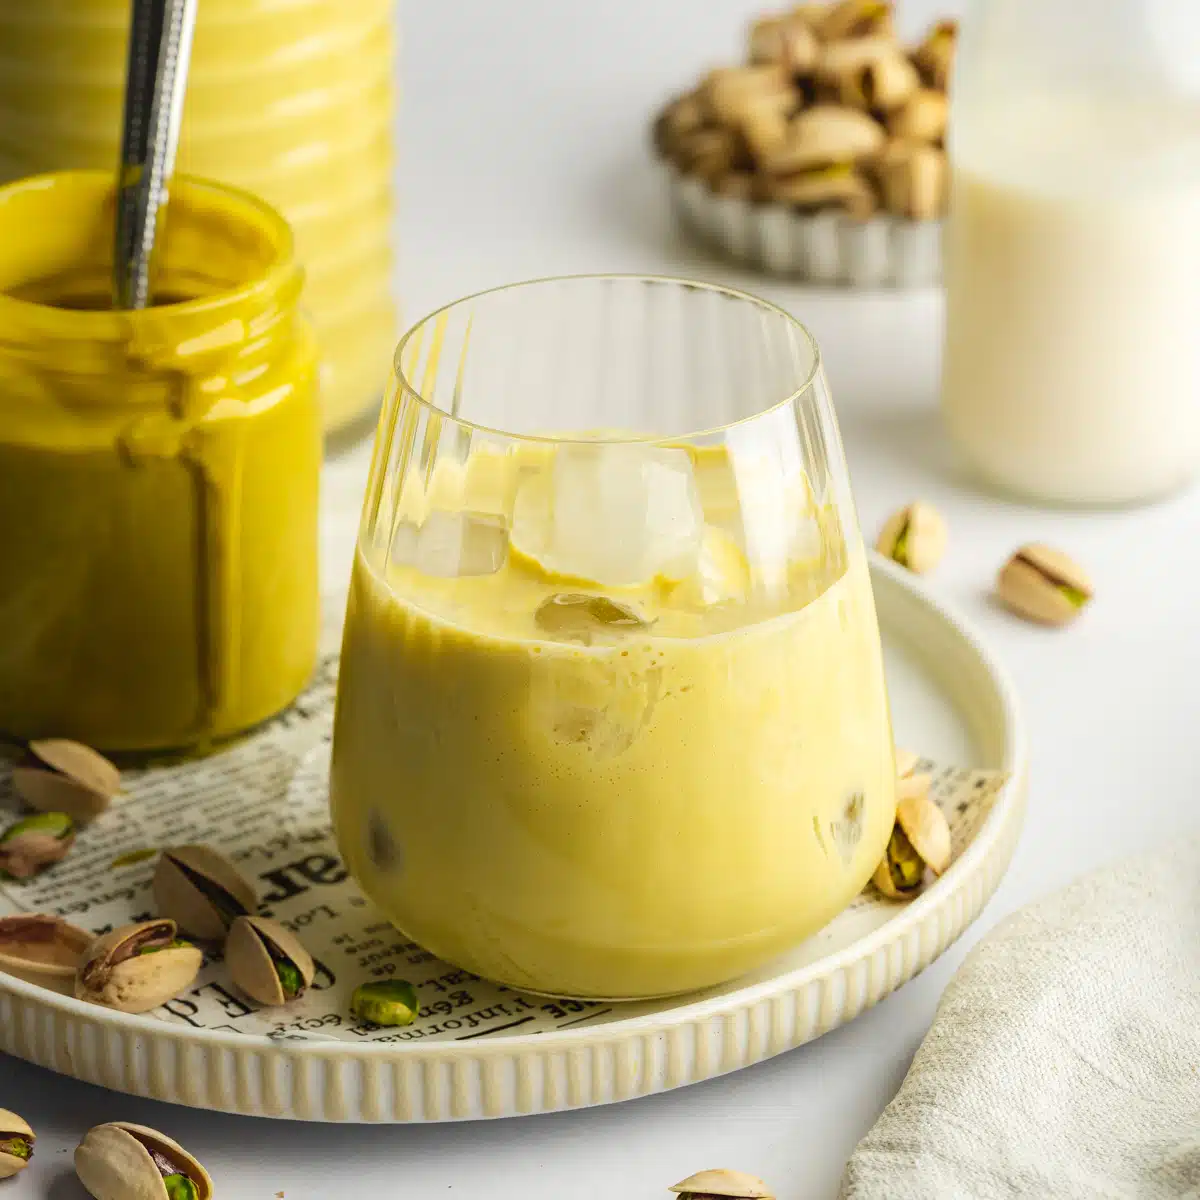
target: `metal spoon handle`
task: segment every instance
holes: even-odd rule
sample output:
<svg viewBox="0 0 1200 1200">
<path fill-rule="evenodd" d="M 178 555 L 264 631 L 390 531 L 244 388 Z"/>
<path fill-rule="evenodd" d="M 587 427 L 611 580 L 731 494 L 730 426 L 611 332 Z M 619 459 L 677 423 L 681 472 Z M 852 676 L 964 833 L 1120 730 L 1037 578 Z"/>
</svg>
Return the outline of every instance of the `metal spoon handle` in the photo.
<svg viewBox="0 0 1200 1200">
<path fill-rule="evenodd" d="M 133 0 L 119 172 L 117 185 L 113 280 L 115 308 L 141 309 L 150 303 L 150 269 L 161 208 L 165 202 L 178 142 L 196 12 L 196 0 Z"/>
</svg>

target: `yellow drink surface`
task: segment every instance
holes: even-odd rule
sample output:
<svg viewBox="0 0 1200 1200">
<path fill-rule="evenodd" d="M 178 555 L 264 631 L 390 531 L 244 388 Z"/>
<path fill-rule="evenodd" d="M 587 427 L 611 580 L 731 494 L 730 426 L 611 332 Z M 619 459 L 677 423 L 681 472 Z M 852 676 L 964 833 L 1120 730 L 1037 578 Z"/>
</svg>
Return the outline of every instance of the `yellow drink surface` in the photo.
<svg viewBox="0 0 1200 1200">
<path fill-rule="evenodd" d="M 608 591 L 558 577 L 514 550 L 494 574 L 435 578 L 406 565 L 373 566 L 378 556 L 360 547 L 353 573 L 340 674 L 332 782 L 334 821 L 343 855 L 365 890 L 402 931 L 439 956 L 506 985 L 554 994 L 622 998 L 676 993 L 730 980 L 786 950 L 828 922 L 862 889 L 883 852 L 894 818 L 894 762 L 878 635 L 865 557 L 856 544 L 836 579 L 814 585 L 805 563 L 793 570 L 794 607 L 705 609 L 688 579 Z M 580 644 L 548 635 L 533 615 L 548 598 L 565 593 L 607 594 L 640 613 L 647 624 Z"/>
</svg>

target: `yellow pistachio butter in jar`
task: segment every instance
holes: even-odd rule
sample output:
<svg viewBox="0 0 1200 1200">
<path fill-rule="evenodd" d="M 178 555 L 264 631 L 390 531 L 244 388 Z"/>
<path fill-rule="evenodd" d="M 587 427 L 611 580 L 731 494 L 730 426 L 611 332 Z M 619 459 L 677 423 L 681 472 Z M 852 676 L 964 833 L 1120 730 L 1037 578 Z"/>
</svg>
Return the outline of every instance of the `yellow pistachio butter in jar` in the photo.
<svg viewBox="0 0 1200 1200">
<path fill-rule="evenodd" d="M 396 21 L 394 0 L 203 0 L 199 3 L 177 170 L 230 183 L 261 196 L 289 220 L 307 277 L 304 304 L 312 316 L 321 352 L 321 400 L 327 431 L 353 424 L 379 403 L 397 330 L 393 297 L 393 195 Z M 0 0 L 0 180 L 72 168 L 112 169 L 118 158 L 130 0 Z"/>
<path fill-rule="evenodd" d="M 0 189 L 0 731 L 15 737 L 65 736 L 111 751 L 193 746 L 247 728 L 285 707 L 303 687 L 315 660 L 318 633 L 317 510 L 321 442 L 314 337 L 296 308 L 303 281 L 284 219 L 254 197 L 211 183 L 176 177 L 157 246 L 152 307 L 134 312 L 111 310 L 113 183 L 111 173 L 73 172 L 32 178 Z"/>
<path fill-rule="evenodd" d="M 382 417 L 352 579 L 340 672 L 331 782 L 334 825 L 344 859 L 366 891 L 403 932 L 442 958 L 510 986 L 556 995 L 624 999 L 678 993 L 727 981 L 788 950 L 842 911 L 867 882 L 891 834 L 895 808 L 894 761 L 880 644 L 867 565 L 815 347 L 786 313 L 739 293 L 672 281 L 604 278 L 544 281 L 465 300 L 416 327 L 397 351 L 397 380 Z"/>
</svg>

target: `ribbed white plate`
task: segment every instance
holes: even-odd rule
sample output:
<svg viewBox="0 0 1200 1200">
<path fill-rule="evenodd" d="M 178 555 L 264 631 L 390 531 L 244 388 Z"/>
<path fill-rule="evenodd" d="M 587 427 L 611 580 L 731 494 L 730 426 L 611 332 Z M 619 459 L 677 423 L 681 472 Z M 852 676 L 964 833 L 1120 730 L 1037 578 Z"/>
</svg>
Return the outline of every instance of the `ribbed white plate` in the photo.
<svg viewBox="0 0 1200 1200">
<path fill-rule="evenodd" d="M 1027 764 L 1025 740 L 1014 694 L 1003 672 L 962 622 L 934 602 L 904 570 L 876 557 L 872 567 L 898 741 L 940 761 L 1007 770 L 1010 779 L 956 861 L 935 885 L 908 906 L 872 906 L 845 914 L 782 960 L 750 977 L 695 997 L 616 1008 L 604 1024 L 533 1035 L 403 1044 L 290 1043 L 118 1014 L 0 975 L 0 1050 L 83 1080 L 155 1099 L 243 1114 L 323 1121 L 388 1122 L 463 1120 L 563 1110 L 629 1099 L 711 1078 L 794 1048 L 852 1019 L 925 968 L 975 920 L 1005 871 L 1022 825 Z"/>
<path fill-rule="evenodd" d="M 658 162 L 678 221 L 693 237 L 712 246 L 727 257 L 767 273 L 829 286 L 912 288 L 938 285 L 942 278 L 941 221 L 912 221 L 881 213 L 866 220 L 855 220 L 839 212 L 800 213 L 785 205 L 757 203 L 713 192 L 701 179 L 683 174 L 671 164 Z"/>
</svg>

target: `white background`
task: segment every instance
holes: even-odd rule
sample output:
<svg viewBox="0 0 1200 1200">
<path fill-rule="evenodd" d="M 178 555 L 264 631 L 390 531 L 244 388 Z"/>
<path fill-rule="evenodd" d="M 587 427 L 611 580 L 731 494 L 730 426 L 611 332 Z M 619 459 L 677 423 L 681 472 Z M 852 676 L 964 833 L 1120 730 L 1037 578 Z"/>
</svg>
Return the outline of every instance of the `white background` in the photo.
<svg viewBox="0 0 1200 1200">
<path fill-rule="evenodd" d="M 403 1196 L 410 1200 L 653 1200 L 678 1179 L 709 1164 L 741 1167 L 770 1179 L 783 1200 L 833 1197 L 845 1158 L 899 1085 L 948 978 L 973 942 L 1007 912 L 1090 868 L 1197 826 L 1200 634 L 1198 507 L 1193 495 L 1141 510 L 1095 514 L 1037 511 L 981 494 L 961 475 L 942 437 L 935 409 L 942 302 L 935 293 L 901 295 L 818 292 L 756 280 L 685 246 L 672 230 L 647 161 L 644 132 L 652 110 L 705 66 L 737 55 L 742 23 L 755 9 L 747 0 L 411 0 L 403 15 L 401 150 L 401 282 L 407 318 L 479 288 L 525 277 L 586 270 L 666 271 L 743 284 L 785 304 L 812 328 L 822 348 L 843 429 L 862 523 L 870 539 L 889 510 L 920 495 L 940 506 L 951 523 L 951 550 L 932 586 L 975 621 L 1016 678 L 1032 735 L 1033 771 L 1028 824 L 1010 872 L 977 927 L 924 975 L 852 1024 L 809 1046 L 722 1080 L 616 1107 L 564 1115 L 463 1126 L 373 1128 L 306 1126 L 199 1113 L 115 1095 L 0 1057 L 0 1104 L 25 1114 L 39 1132 L 38 1156 L 19 1181 L 0 1185 L 3 1200 L 82 1200 L 69 1173 L 70 1149 L 90 1124 L 120 1117 L 164 1128 L 184 1142 L 218 1177 L 218 1200 L 337 1200 L 342 1197 Z M 1069 631 L 1046 631 L 1017 623 L 988 598 L 995 569 L 1020 541 L 1059 543 L 1089 567 L 1098 586 L 1094 608 Z M 954 6 L 930 0 L 901 0 L 906 32 Z"/>
</svg>

